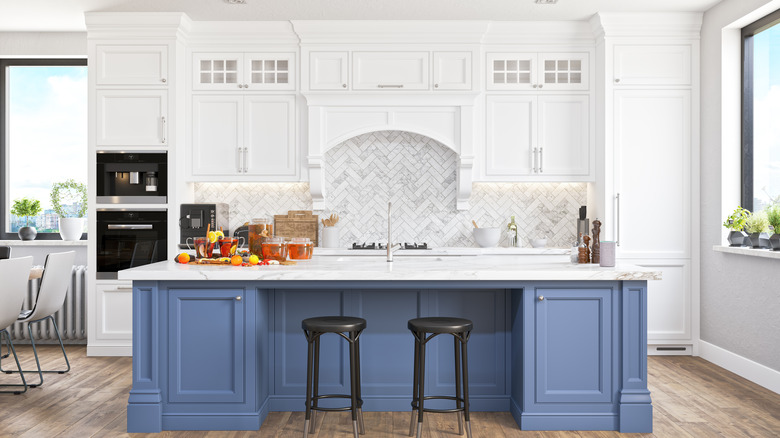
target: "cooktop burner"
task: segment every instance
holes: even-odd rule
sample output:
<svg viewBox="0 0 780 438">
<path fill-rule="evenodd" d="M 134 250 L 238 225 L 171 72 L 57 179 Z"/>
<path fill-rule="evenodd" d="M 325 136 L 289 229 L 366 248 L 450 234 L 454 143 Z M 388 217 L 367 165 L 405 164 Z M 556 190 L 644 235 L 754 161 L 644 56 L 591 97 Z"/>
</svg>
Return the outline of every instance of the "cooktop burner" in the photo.
<svg viewBox="0 0 780 438">
<path fill-rule="evenodd" d="M 376 249 L 383 250 L 387 249 L 387 245 L 385 243 L 375 242 L 370 243 L 365 242 L 361 243 L 353 243 L 350 249 L 361 250 L 374 250 Z M 420 249 L 425 250 L 430 249 L 426 243 L 402 243 L 401 246 L 402 249 Z"/>
</svg>

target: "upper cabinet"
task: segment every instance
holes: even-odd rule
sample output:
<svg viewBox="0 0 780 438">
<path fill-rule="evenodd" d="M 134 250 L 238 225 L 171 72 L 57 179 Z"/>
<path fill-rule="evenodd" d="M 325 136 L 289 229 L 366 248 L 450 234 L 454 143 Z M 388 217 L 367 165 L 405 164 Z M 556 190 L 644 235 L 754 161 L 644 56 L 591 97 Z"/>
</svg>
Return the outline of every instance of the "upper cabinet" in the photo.
<svg viewBox="0 0 780 438">
<path fill-rule="evenodd" d="M 101 86 L 107 85 L 112 86 L 123 85 L 168 86 L 168 47 L 164 45 L 97 45 L 95 50 L 96 60 L 96 85 Z"/>
<path fill-rule="evenodd" d="M 589 90 L 589 54 L 585 52 L 580 53 L 490 53 L 486 55 L 487 63 L 486 82 L 488 90 L 519 91 Z"/>
<path fill-rule="evenodd" d="M 193 53 L 193 71 L 192 90 L 250 91 L 296 90 L 296 82 L 295 53 L 278 53 Z"/>
<path fill-rule="evenodd" d="M 435 90 L 472 90 L 472 56 L 471 52 L 433 52 L 433 86 Z"/>
<path fill-rule="evenodd" d="M 687 86 L 691 85 L 691 45 L 614 45 L 614 76 L 613 80 L 615 85 L 680 85 Z"/>
<path fill-rule="evenodd" d="M 353 90 L 375 90 L 379 89 L 408 90 L 429 90 L 429 52 L 352 52 Z"/>
<path fill-rule="evenodd" d="M 309 90 L 344 90 L 348 88 L 348 77 L 349 53 L 345 51 L 336 51 L 332 52 L 311 52 L 309 56 Z"/>
<path fill-rule="evenodd" d="M 96 146 L 122 146 L 126 147 L 139 146 L 146 146 L 167 147 L 169 142 L 168 137 L 168 125 L 167 90 L 122 90 L 110 89 L 97 91 L 96 114 Z"/>
</svg>

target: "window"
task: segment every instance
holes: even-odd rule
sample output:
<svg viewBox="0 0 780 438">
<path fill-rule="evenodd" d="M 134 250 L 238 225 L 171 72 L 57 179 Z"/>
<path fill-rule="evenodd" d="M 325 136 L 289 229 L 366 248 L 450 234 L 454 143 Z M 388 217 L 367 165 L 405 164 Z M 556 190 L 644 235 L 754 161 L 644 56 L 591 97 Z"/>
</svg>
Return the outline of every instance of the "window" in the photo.
<svg viewBox="0 0 780 438">
<path fill-rule="evenodd" d="M 752 211 L 759 211 L 772 204 L 780 202 L 780 9 L 742 29 L 743 43 L 742 168 L 742 206 Z"/>
<path fill-rule="evenodd" d="M 60 59 L 46 60 L 36 59 L 0 60 L 0 81 L 2 101 L 0 108 L 0 200 L 0 239 L 18 239 L 17 230 L 26 224 L 26 217 L 17 217 L 10 212 L 14 201 L 23 198 L 30 198 L 40 201 L 42 211 L 37 217 L 30 217 L 30 226 L 35 226 L 38 232 L 37 239 L 60 239 L 58 232 L 58 217 L 52 209 L 50 195 L 52 184 L 70 179 L 87 184 L 87 108 L 88 96 L 86 60 Z"/>
</svg>

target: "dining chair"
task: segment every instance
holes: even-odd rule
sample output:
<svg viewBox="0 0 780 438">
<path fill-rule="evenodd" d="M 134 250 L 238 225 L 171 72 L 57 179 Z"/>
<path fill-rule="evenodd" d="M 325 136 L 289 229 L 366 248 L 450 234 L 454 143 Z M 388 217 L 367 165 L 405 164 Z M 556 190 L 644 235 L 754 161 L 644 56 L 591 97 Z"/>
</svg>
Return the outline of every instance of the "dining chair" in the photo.
<svg viewBox="0 0 780 438">
<path fill-rule="evenodd" d="M 27 290 L 27 283 L 33 260 L 32 256 L 11 259 L 0 260 L 0 277 L 3 283 L 0 293 L 0 340 L 5 337 L 9 350 L 13 354 L 22 384 L 0 384 L 0 387 L 23 387 L 25 390 L 0 391 L 0 393 L 6 393 L 21 394 L 27 391 L 27 384 L 9 332 L 7 328 L 17 320 L 19 311 L 22 307 Z"/>
<path fill-rule="evenodd" d="M 65 300 L 71 276 L 72 268 L 75 258 L 75 251 L 59 253 L 51 253 L 47 255 L 37 297 L 32 309 L 23 311 L 17 315 L 17 322 L 28 322 L 28 331 L 36 362 L 37 370 L 24 370 L 20 372 L 38 372 L 40 383 L 29 385 L 32 389 L 43 384 L 43 373 L 55 373 L 64 374 L 71 369 L 57 325 L 53 316 L 62 306 Z M 60 345 L 67 367 L 63 370 L 42 370 L 37 352 L 31 324 L 46 320 L 50 318 Z M 20 371 L 8 371 L 0 368 L 0 370 L 8 374 Z"/>
<path fill-rule="evenodd" d="M 11 248 L 10 246 L 0 245 L 0 260 L 4 259 L 8 259 L 11 258 Z"/>
</svg>

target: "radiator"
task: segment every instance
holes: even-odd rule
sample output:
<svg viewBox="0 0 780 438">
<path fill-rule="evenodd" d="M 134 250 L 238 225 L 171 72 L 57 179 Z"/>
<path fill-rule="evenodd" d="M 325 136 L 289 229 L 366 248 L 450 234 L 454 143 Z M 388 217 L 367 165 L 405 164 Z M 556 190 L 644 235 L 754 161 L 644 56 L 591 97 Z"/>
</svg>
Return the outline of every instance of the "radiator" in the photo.
<svg viewBox="0 0 780 438">
<path fill-rule="evenodd" d="M 86 310 L 87 266 L 80 265 L 72 267 L 72 273 L 63 307 L 53 315 L 64 344 L 87 344 Z M 57 343 L 57 337 L 50 319 L 32 324 L 32 331 L 36 343 L 47 344 Z M 14 343 L 29 343 L 29 335 L 26 323 L 16 322 L 8 330 Z M 28 289 L 22 309 L 32 309 L 35 301 L 40 283 L 40 279 L 28 281 Z"/>
</svg>

